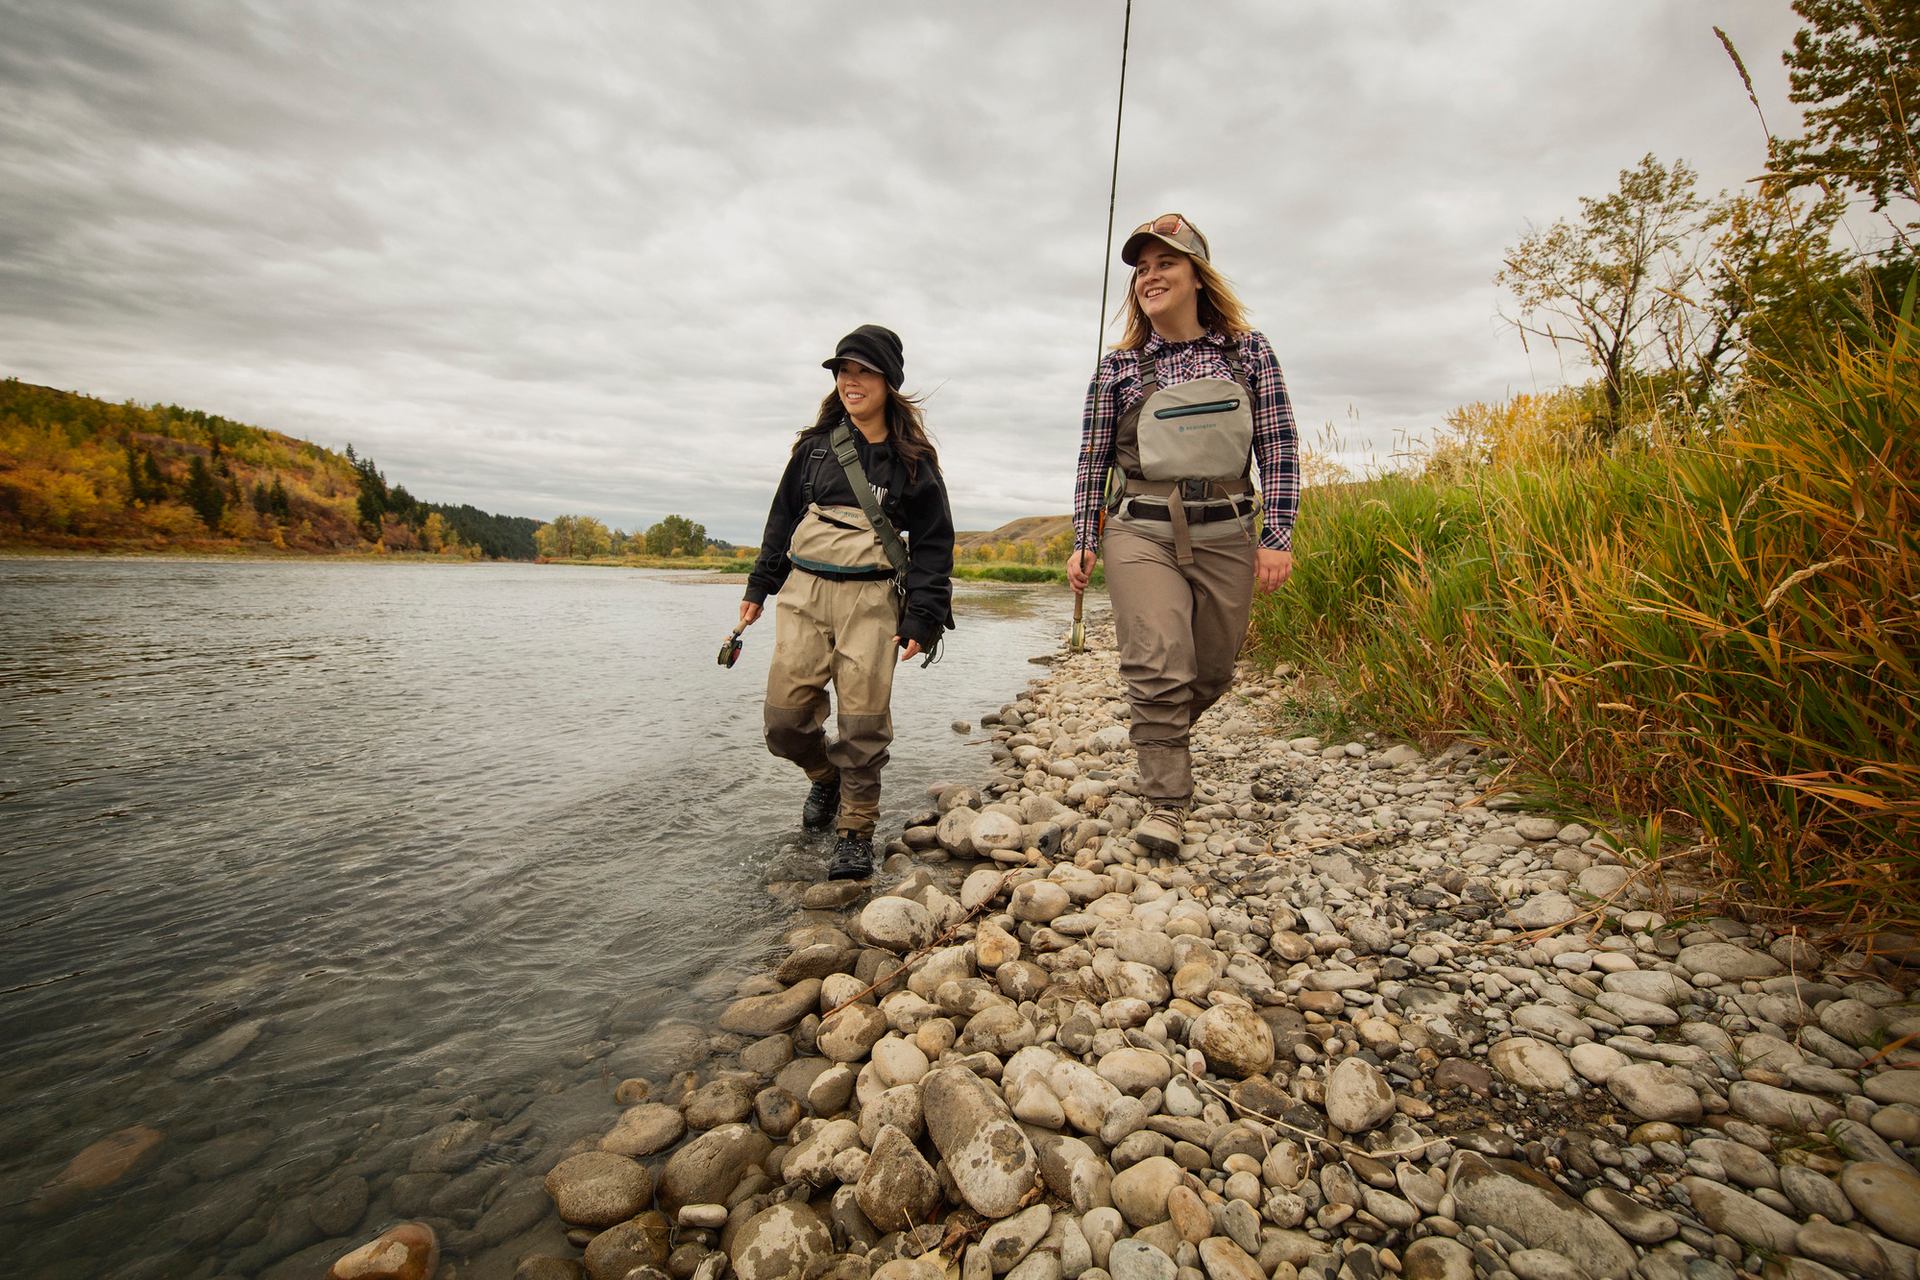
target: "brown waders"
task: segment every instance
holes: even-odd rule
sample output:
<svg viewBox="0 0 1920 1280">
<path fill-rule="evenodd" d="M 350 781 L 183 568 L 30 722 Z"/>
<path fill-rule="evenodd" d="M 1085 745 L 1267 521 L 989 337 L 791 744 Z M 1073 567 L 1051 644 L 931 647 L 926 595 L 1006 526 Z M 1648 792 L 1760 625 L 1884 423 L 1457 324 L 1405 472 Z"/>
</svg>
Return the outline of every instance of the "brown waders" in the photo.
<svg viewBox="0 0 1920 1280">
<path fill-rule="evenodd" d="M 764 716 L 765 739 L 772 754 L 796 762 L 815 783 L 840 776 L 840 807 L 834 826 L 839 832 L 871 835 L 878 819 L 881 773 L 887 763 L 892 735 L 890 696 L 896 659 L 897 597 L 891 580 L 837 580 L 796 568 L 777 598 L 775 647 L 770 666 Z M 829 739 L 823 728 L 829 709 L 828 683 L 837 701 L 837 739 Z"/>
<path fill-rule="evenodd" d="M 1162 391 L 1149 373 L 1142 398 L 1117 424 L 1115 462 L 1125 480 L 1105 535 L 1106 570 L 1120 654 L 1120 668 L 1133 712 L 1130 735 L 1137 754 L 1141 792 L 1153 808 L 1186 809 L 1192 798 L 1190 727 L 1229 688 L 1249 619 L 1255 574 L 1251 486 L 1247 473 L 1251 436 L 1250 393 L 1236 359 L 1234 380 L 1196 379 Z"/>
<path fill-rule="evenodd" d="M 1191 725 L 1229 689 L 1248 623 L 1254 578 L 1254 547 L 1238 521 L 1191 526 L 1191 563 L 1178 563 L 1168 521 L 1133 520 L 1124 516 L 1108 521 L 1105 547 L 1106 571 L 1120 654 L 1120 670 L 1133 711 L 1130 734 L 1138 759 L 1141 791 L 1150 804 L 1180 809 L 1189 806 L 1193 788 L 1189 739 Z"/>
</svg>

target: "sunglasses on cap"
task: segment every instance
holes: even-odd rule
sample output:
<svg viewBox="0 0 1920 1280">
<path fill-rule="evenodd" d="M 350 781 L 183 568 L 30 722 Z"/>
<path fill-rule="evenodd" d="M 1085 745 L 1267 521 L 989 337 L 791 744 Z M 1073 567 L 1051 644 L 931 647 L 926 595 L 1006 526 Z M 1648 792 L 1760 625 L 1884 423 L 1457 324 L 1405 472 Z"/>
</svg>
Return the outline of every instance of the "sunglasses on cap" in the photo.
<svg viewBox="0 0 1920 1280">
<path fill-rule="evenodd" d="M 1148 233 L 1171 236 L 1176 235 L 1185 230 L 1199 234 L 1182 215 L 1174 213 L 1160 216 L 1136 227 L 1131 234 Z"/>
<path fill-rule="evenodd" d="M 1157 237 L 1183 252 L 1204 259 L 1210 258 L 1210 250 L 1205 236 L 1180 213 L 1168 213 L 1142 223 L 1129 234 L 1122 251 L 1122 259 L 1130 266 L 1136 265 L 1139 251 L 1143 244 L 1142 237 Z"/>
</svg>

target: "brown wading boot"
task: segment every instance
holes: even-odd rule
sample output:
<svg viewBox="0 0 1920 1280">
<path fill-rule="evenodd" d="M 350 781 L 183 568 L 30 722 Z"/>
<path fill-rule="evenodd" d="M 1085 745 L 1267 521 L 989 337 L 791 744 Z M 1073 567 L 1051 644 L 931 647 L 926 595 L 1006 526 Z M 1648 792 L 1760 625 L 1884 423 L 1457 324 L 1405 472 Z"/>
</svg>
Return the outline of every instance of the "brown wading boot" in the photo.
<svg viewBox="0 0 1920 1280">
<path fill-rule="evenodd" d="M 872 877 L 874 864 L 872 840 L 869 833 L 842 832 L 836 843 L 828 874 L 830 880 L 862 880 Z"/>
<path fill-rule="evenodd" d="M 803 828 L 809 831 L 824 831 L 830 828 L 838 812 L 840 797 L 840 780 L 837 771 L 832 777 L 812 783 L 803 808 Z"/>
<path fill-rule="evenodd" d="M 1186 813 L 1184 809 L 1163 805 L 1155 805 L 1133 830 L 1132 837 L 1137 844 L 1150 853 L 1165 855 L 1177 854 L 1184 842 Z"/>
</svg>

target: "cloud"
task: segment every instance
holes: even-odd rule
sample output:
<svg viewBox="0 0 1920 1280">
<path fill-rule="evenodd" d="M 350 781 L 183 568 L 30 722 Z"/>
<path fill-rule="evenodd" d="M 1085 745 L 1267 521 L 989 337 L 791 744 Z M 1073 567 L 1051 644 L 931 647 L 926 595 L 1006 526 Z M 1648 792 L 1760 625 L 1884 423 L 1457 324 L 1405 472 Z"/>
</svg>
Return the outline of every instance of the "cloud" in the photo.
<svg viewBox="0 0 1920 1280">
<path fill-rule="evenodd" d="M 579 510 L 631 529 L 678 510 L 734 541 L 755 537 L 789 440 L 828 388 L 818 362 L 853 324 L 880 320 L 905 336 L 910 386 L 935 392 L 928 406 L 962 527 L 1067 509 L 1084 387 L 1096 355 L 1120 5 L 701 4 L 188 6 L 0 1 L 0 351 L 5 373 L 110 397 L 185 403 L 368 453 L 415 494 L 543 517 Z M 1760 130 L 1709 25 L 1721 22 L 1742 46 L 1778 128 L 1792 122 L 1776 57 L 1796 25 L 1785 4 L 1629 0 L 1602 10 L 1498 0 L 1436 5 L 1219 3 L 1135 5 L 1118 205 L 1119 229 L 1171 207 L 1195 217 L 1281 355 L 1307 438 L 1334 423 L 1354 458 L 1432 429 L 1452 406 L 1556 381 L 1499 322 L 1492 278 L 1504 246 L 1603 189 L 1644 152 L 1689 159 L 1710 189 L 1737 184 L 1760 164 Z"/>
</svg>

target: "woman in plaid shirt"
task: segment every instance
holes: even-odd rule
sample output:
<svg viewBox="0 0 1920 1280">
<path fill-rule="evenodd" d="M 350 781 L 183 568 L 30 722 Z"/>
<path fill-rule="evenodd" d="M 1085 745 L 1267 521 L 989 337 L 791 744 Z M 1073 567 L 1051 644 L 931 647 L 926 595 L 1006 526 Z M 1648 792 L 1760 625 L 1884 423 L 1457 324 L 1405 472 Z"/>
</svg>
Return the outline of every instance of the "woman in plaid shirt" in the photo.
<svg viewBox="0 0 1920 1280">
<path fill-rule="evenodd" d="M 1074 503 L 1075 550 L 1067 570 L 1075 590 L 1084 590 L 1105 536 L 1108 582 L 1120 651 L 1120 667 L 1133 711 L 1130 731 L 1148 811 L 1132 834 L 1152 854 L 1179 852 L 1192 797 L 1190 726 L 1229 688 L 1256 589 L 1276 590 L 1291 573 L 1291 533 L 1298 502 L 1297 436 L 1287 390 L 1270 343 L 1248 324 L 1242 304 L 1211 264 L 1206 238 L 1181 215 L 1169 214 L 1139 226 L 1122 246 L 1121 258 L 1133 270 L 1124 338 L 1100 360 L 1087 395 Z"/>
</svg>

